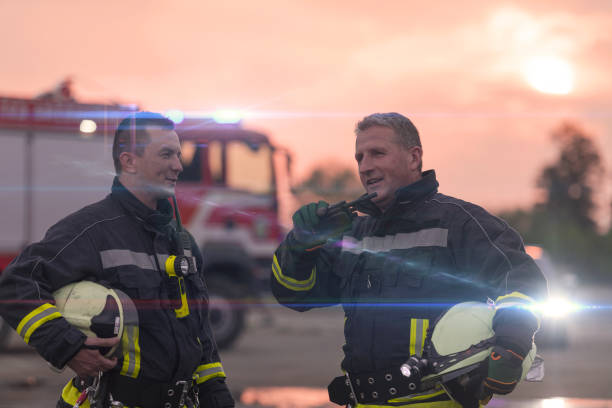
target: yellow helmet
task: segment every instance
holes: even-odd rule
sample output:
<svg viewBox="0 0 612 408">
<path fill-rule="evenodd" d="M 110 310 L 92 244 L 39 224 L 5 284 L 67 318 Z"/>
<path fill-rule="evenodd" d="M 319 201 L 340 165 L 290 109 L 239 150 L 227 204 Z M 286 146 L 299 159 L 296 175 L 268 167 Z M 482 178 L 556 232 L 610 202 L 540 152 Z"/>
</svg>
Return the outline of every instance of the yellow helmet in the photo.
<svg viewBox="0 0 612 408">
<path fill-rule="evenodd" d="M 53 293 L 57 308 L 67 321 L 89 337 L 105 338 L 122 336 L 126 325 L 138 325 L 138 315 L 134 303 L 126 294 L 117 289 L 108 288 L 98 283 L 87 281 L 81 281 L 64 286 Z M 118 344 L 111 348 L 100 350 L 106 357 L 112 356 L 120 345 Z"/>
<path fill-rule="evenodd" d="M 492 327 L 493 318 L 495 313 L 495 306 L 480 302 L 466 302 L 455 305 L 442 315 L 435 324 L 426 344 L 424 353 L 433 372 L 421 379 L 422 384 L 441 384 L 452 397 L 460 401 L 468 384 L 474 384 L 473 379 L 477 379 L 483 372 L 488 357 L 495 343 L 495 334 Z M 523 360 L 521 381 L 527 377 L 527 381 L 540 381 L 543 376 L 543 368 L 542 359 L 536 355 L 536 345 L 532 341 L 532 347 Z"/>
</svg>

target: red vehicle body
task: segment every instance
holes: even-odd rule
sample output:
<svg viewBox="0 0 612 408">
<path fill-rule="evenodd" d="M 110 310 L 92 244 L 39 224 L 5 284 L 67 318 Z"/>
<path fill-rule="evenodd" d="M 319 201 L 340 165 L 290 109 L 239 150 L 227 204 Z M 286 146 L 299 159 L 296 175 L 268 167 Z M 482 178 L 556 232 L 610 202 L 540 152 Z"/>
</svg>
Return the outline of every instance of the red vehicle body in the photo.
<svg viewBox="0 0 612 408">
<path fill-rule="evenodd" d="M 175 127 L 181 138 L 184 170 L 177 185 L 176 194 L 183 223 L 194 236 L 204 255 L 207 284 L 211 295 L 211 321 L 220 347 L 229 346 L 241 333 L 248 304 L 257 300 L 267 280 L 271 257 L 283 234 L 279 222 L 277 176 L 287 171 L 289 157 L 284 150 L 276 148 L 264 134 L 242 128 L 239 123 L 220 124 L 209 118 L 187 118 Z M 68 214 L 108 194 L 114 173 L 111 152 L 114 131 L 119 121 L 136 108 L 132 106 L 84 104 L 71 100 L 0 98 L 0 221 L 0 273 L 25 246 L 41 239 L 48 228 Z M 0 318 L 0 345 L 9 330 Z"/>
</svg>

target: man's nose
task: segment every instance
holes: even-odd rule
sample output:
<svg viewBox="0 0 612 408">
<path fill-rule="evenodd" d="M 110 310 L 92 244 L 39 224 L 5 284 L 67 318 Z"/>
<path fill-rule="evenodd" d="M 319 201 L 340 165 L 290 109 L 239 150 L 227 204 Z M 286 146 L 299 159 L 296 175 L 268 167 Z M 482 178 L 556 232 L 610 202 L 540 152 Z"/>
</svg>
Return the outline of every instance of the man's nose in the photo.
<svg viewBox="0 0 612 408">
<path fill-rule="evenodd" d="M 363 157 L 358 166 L 358 170 L 360 174 L 364 174 L 365 175 L 369 173 L 373 168 L 372 163 L 370 159 L 366 157 Z"/>
<path fill-rule="evenodd" d="M 179 172 L 181 172 L 183 171 L 183 167 L 181 162 L 179 158 L 177 157 L 176 156 L 172 163 L 172 170 Z"/>
</svg>

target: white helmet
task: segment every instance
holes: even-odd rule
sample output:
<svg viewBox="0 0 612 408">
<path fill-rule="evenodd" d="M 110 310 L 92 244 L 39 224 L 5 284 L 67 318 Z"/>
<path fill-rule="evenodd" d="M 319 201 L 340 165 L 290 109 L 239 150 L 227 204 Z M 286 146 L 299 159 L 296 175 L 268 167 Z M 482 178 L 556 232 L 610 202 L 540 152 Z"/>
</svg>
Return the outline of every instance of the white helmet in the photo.
<svg viewBox="0 0 612 408">
<path fill-rule="evenodd" d="M 64 286 L 53 293 L 57 309 L 67 321 L 89 337 L 107 338 L 112 337 L 123 336 L 125 326 L 138 325 L 138 315 L 135 305 L 127 295 L 118 289 L 112 289 L 91 281 L 81 281 Z M 107 357 L 112 356 L 121 342 L 108 350 L 100 350 Z"/>
<path fill-rule="evenodd" d="M 495 344 L 495 334 L 492 328 L 495 306 L 480 302 L 464 302 L 452 307 L 438 319 L 429 335 L 423 355 L 427 360 L 427 365 L 434 372 L 421 378 L 421 385 L 440 383 L 455 399 L 462 392 L 467 384 L 475 384 L 471 380 L 486 373 L 486 362 Z M 532 347 L 523 360 L 521 381 L 525 378 L 532 367 L 541 373 L 528 376 L 528 380 L 539 381 L 543 375 L 543 367 L 541 358 L 536 357 L 536 345 L 532 342 Z"/>
</svg>

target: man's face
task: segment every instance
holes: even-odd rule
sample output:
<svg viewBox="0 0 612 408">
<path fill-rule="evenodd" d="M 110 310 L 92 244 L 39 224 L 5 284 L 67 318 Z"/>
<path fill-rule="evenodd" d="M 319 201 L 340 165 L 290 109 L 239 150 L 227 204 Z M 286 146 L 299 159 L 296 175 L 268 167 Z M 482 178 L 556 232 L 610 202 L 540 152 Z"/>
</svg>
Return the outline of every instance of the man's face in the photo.
<svg viewBox="0 0 612 408">
<path fill-rule="evenodd" d="M 387 209 L 394 199 L 394 194 L 397 189 L 417 181 L 421 176 L 419 168 L 421 156 L 421 148 L 416 146 L 407 149 L 401 145 L 393 129 L 381 126 L 373 126 L 357 134 L 355 158 L 357 162 L 361 182 L 368 194 L 376 191 L 377 197 L 372 200 L 377 206 L 383 210 Z"/>
<path fill-rule="evenodd" d="M 150 197 L 155 200 L 173 196 L 178 176 L 183 170 L 180 160 L 181 148 L 178 136 L 175 131 L 151 126 L 146 129 L 151 139 L 149 144 L 145 148 L 142 156 L 135 156 L 137 171 L 137 175 L 141 189 Z"/>
</svg>

